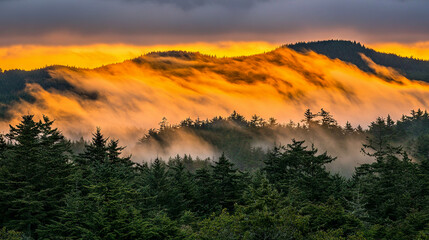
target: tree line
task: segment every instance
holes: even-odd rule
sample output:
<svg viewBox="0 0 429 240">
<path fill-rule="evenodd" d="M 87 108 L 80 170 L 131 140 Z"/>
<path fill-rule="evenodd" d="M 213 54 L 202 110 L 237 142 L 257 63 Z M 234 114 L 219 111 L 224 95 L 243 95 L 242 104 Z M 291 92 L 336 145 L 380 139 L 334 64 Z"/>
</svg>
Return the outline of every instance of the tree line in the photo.
<svg viewBox="0 0 429 240">
<path fill-rule="evenodd" d="M 23 116 L 19 124 L 10 127 L 9 133 L 0 136 L 0 239 L 429 239 L 429 115 L 419 109 L 395 122 L 389 117 L 376 119 L 367 130 L 348 129 L 339 126 L 327 111 L 314 114 L 308 109 L 299 131 L 310 131 L 314 128 L 323 127 L 342 133 L 347 131 L 362 132 L 366 139 L 362 147 L 362 153 L 372 157 L 374 162 L 357 166 L 352 177 L 345 177 L 327 170 L 326 165 L 338 160 L 325 152 L 320 152 L 309 143 L 295 139 L 288 145 L 276 145 L 266 153 L 256 168 L 240 169 L 224 153 L 217 159 L 195 161 L 189 156 L 176 156 L 165 161 L 157 158 L 150 162 L 138 164 L 122 153 L 123 149 L 118 140 L 105 137 L 98 128 L 80 154 L 72 152 L 72 144 L 53 126 L 54 122 L 47 117 L 37 121 L 32 115 Z M 220 121 L 233 121 L 247 128 L 262 129 L 279 125 L 273 120 L 265 124 L 256 118 L 248 121 L 235 112 L 228 118 Z M 153 137 L 175 128 L 165 124 L 145 138 Z M 180 124 L 187 127 L 202 128 L 203 125 L 187 120 Z M 400 142 L 408 145 L 410 150 L 405 151 Z M 203 127 L 208 128 L 217 121 L 212 121 Z"/>
</svg>

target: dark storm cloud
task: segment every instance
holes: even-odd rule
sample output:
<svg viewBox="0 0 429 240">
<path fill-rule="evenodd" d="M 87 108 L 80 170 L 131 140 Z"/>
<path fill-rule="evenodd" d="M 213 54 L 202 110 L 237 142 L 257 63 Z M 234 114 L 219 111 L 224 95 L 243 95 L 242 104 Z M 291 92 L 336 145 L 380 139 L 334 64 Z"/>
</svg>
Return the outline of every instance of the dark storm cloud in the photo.
<svg viewBox="0 0 429 240">
<path fill-rule="evenodd" d="M 13 0 L 0 0 L 0 44 L 5 45 L 20 43 L 51 44 L 91 43 L 98 42 L 155 43 L 232 40 L 264 40 L 273 41 L 304 40 L 322 38 L 351 38 L 356 37 L 360 40 L 373 41 L 393 41 L 408 42 L 429 40 L 429 1 L 421 0 L 270 0 Z"/>
</svg>

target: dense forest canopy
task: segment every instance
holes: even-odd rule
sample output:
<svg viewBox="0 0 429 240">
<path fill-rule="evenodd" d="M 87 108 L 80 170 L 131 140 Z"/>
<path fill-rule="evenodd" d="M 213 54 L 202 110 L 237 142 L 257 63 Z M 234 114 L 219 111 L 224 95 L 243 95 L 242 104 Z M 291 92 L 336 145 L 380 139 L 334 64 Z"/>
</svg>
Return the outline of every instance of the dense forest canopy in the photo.
<svg viewBox="0 0 429 240">
<path fill-rule="evenodd" d="M 78 143 L 67 140 L 52 120 L 45 116 L 40 121 L 31 115 L 22 116 L 21 121 L 0 137 L 0 239 L 429 239 L 429 114 L 425 111 L 417 110 L 395 122 L 389 116 L 377 118 L 365 129 L 359 126 L 354 128 L 348 123 L 341 127 L 329 112 L 323 109 L 316 113 L 308 109 L 299 123 L 280 124 L 274 119 L 265 120 L 256 115 L 248 120 L 235 111 L 229 117 L 217 117 L 211 120 L 187 119 L 172 127 L 164 118 L 158 129 L 151 129 L 140 141 L 142 145 L 153 140 L 165 147 L 177 131 L 190 131 L 209 140 L 224 153 L 214 159 L 193 159 L 190 155 L 177 156 L 140 163 L 132 162 L 130 156 L 124 154 L 120 141 L 103 135 L 102 129 L 96 129 L 91 140 L 78 151 Z M 275 133 L 286 129 L 316 138 L 323 131 L 339 139 L 356 138 L 363 140 L 362 146 L 355 146 L 372 161 L 358 165 L 350 176 L 343 176 L 328 169 L 328 165 L 342 160 L 329 152 L 319 151 L 310 141 L 291 139 L 288 144 L 273 143 L 267 152 L 249 145 L 249 138 L 272 138 Z"/>
</svg>

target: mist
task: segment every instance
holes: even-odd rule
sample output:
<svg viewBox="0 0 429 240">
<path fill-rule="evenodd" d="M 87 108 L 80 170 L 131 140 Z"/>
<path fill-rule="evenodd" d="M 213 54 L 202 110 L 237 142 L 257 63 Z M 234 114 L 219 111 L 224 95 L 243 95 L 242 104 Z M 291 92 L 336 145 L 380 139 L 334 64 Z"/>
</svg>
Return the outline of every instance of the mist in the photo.
<svg viewBox="0 0 429 240">
<path fill-rule="evenodd" d="M 159 156 L 165 158 L 179 154 L 191 154 L 205 159 L 220 153 L 203 139 L 184 132 L 174 137 L 168 149 L 161 149 L 155 144 L 142 147 L 137 144 L 138 140 L 146 134 L 149 129 L 157 128 L 162 118 L 166 117 L 170 123 L 175 124 L 187 118 L 211 119 L 215 116 L 227 116 L 235 110 L 249 119 L 254 113 L 267 119 L 274 116 L 280 123 L 299 122 L 303 117 L 303 112 L 308 108 L 316 110 L 323 108 L 329 110 L 342 126 L 347 120 L 354 126 L 361 125 L 365 127 L 378 116 L 386 116 L 390 114 L 393 119 L 398 119 L 412 109 L 427 109 L 429 105 L 429 84 L 407 79 L 394 70 L 376 64 L 366 57 L 362 56 L 376 73 L 372 74 L 361 71 L 356 66 L 337 60 L 333 60 L 313 52 L 302 54 L 286 48 L 280 48 L 269 53 L 243 57 L 219 58 L 188 52 L 158 52 L 145 55 L 137 59 L 93 69 L 79 69 L 64 67 L 54 67 L 49 74 L 55 79 L 64 79 L 77 89 L 94 94 L 96 98 L 88 98 L 70 91 L 61 91 L 50 89 L 43 89 L 39 84 L 27 84 L 26 91 L 36 99 L 33 104 L 22 100 L 9 109 L 13 124 L 17 122 L 21 115 L 30 113 L 40 117 L 44 114 L 55 120 L 55 124 L 69 138 L 76 139 L 82 136 L 88 140 L 97 126 L 101 128 L 104 134 L 120 140 L 121 144 L 127 146 L 127 153 L 133 153 L 133 160 L 139 162 L 153 159 Z M 333 169 L 344 169 L 349 172 L 350 167 L 368 160 L 360 154 L 361 141 L 344 141 L 341 149 L 332 147 L 339 143 L 321 133 L 317 140 L 307 139 L 322 150 L 344 159 Z M 278 133 L 277 141 L 286 142 L 293 138 L 306 139 L 306 136 L 294 136 L 287 133 Z M 272 147 L 272 140 L 266 142 L 254 143 Z M 6 131 L 8 122 L 2 122 L 2 130 Z"/>
</svg>

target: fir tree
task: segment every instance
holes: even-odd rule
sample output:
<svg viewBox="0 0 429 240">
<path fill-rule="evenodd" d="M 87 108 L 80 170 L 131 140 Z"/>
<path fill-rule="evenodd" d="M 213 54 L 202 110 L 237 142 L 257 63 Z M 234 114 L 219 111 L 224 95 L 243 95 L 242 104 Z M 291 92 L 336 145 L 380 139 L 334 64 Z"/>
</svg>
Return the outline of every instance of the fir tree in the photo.
<svg viewBox="0 0 429 240">
<path fill-rule="evenodd" d="M 235 203 L 239 200 L 242 190 L 242 178 L 237 170 L 233 168 L 234 164 L 232 164 L 222 153 L 222 155 L 213 167 L 214 190 L 217 194 L 215 196 L 218 202 L 223 208 L 227 208 L 228 210 L 232 210 Z"/>
<path fill-rule="evenodd" d="M 33 120 L 33 115 L 27 115 L 22 117 L 21 122 L 15 126 L 10 126 L 10 130 L 6 137 L 11 144 L 3 153 L 3 157 L 1 160 L 0 179 L 4 182 L 0 186 L 0 195 L 5 196 L 1 203 L 2 219 L 3 225 L 23 232 L 28 236 L 37 238 L 37 231 L 39 227 L 47 223 L 57 216 L 60 208 L 63 204 L 63 200 L 67 191 L 71 185 L 70 177 L 72 169 L 71 163 L 70 144 L 57 129 L 52 127 L 53 122 L 46 117 L 37 122 Z"/>
<path fill-rule="evenodd" d="M 331 194 L 327 191 L 332 181 L 329 173 L 324 166 L 336 159 L 324 153 L 320 155 L 315 154 L 319 151 L 313 147 L 309 150 L 303 145 L 305 141 L 297 141 L 293 139 L 291 144 L 288 144 L 287 147 L 282 146 L 274 148 L 269 154 L 268 158 L 265 162 L 264 170 L 267 174 L 267 178 L 279 189 L 279 191 L 286 194 L 296 188 L 304 194 L 305 199 L 313 201 L 318 201 L 325 200 Z"/>
</svg>

